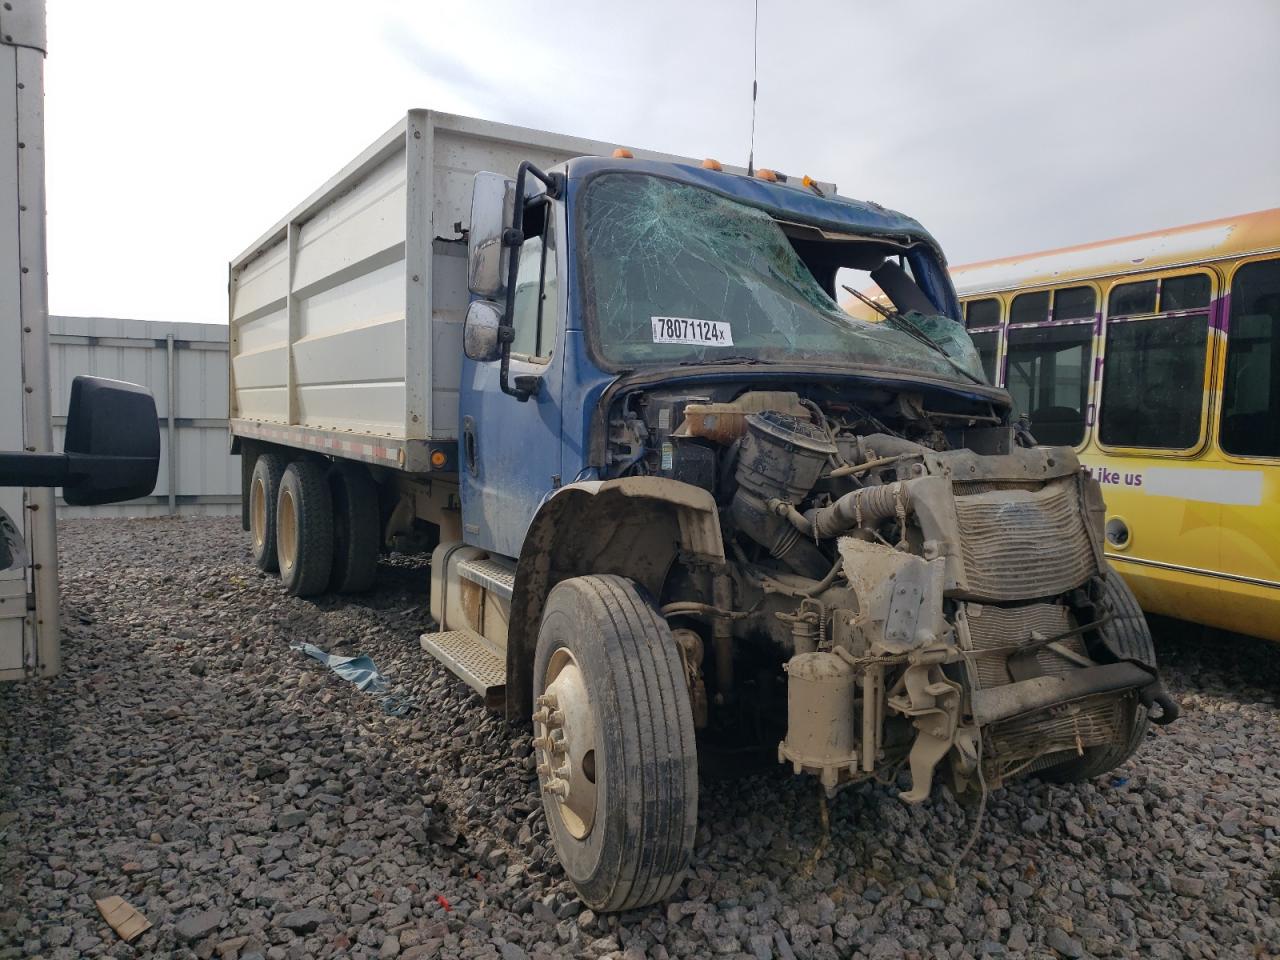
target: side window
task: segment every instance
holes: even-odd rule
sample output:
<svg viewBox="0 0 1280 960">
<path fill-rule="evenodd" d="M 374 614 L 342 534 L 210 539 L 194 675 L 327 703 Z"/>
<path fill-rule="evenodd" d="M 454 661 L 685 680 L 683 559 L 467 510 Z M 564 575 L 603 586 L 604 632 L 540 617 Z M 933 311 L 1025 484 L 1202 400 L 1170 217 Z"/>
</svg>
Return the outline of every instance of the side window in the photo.
<svg viewBox="0 0 1280 960">
<path fill-rule="evenodd" d="M 999 339 L 1000 303 L 997 298 L 985 298 L 966 302 L 964 313 L 966 329 L 970 331 L 970 337 L 979 355 L 987 381 L 993 385 L 997 383 L 997 373 L 996 364 Z"/>
<path fill-rule="evenodd" d="M 1108 445 L 1178 450 L 1194 447 L 1200 438 L 1205 384 L 1204 366 L 1208 339 L 1208 315 L 1207 311 L 1107 321 L 1104 383 L 1100 419 L 1099 440 Z M 1149 285 L 1154 298 L 1156 281 L 1149 281 L 1137 286 Z"/>
<path fill-rule="evenodd" d="M 1208 274 L 1198 273 L 1113 286 L 1108 302 L 1103 393 L 1099 421 L 1099 439 L 1105 445 L 1177 450 L 1192 448 L 1200 441 L 1206 383 L 1204 369 L 1208 340 L 1211 283 Z"/>
<path fill-rule="evenodd" d="M 1157 281 L 1152 280 L 1118 285 L 1112 288 L 1108 303 L 1108 317 L 1150 314 L 1156 312 Z"/>
<path fill-rule="evenodd" d="M 513 330 L 512 353 L 531 359 L 549 359 L 553 348 L 558 314 L 558 291 L 555 238 L 549 203 L 543 203 L 536 218 L 532 209 L 526 213 L 527 238 L 521 246 L 513 308 Z"/>
<path fill-rule="evenodd" d="M 1037 291 L 1016 295 L 1012 301 L 1009 320 L 1010 324 L 1017 324 L 1048 321 L 1049 317 L 1050 291 Z"/>
<path fill-rule="evenodd" d="M 1075 446 L 1084 440 L 1092 357 L 1093 328 L 1090 322 L 1008 330 L 1006 386 L 1014 401 L 1016 411 L 1030 417 L 1032 433 L 1040 444 Z"/>
<path fill-rule="evenodd" d="M 1096 295 L 1094 289 L 1088 286 L 1079 286 L 1055 290 L 1053 302 L 1053 319 L 1057 321 L 1076 320 L 1093 320 L 1096 308 Z"/>
<path fill-rule="evenodd" d="M 1245 264 L 1236 271 L 1231 288 L 1230 314 L 1219 442 L 1225 452 L 1240 456 L 1280 457 L 1280 258 Z"/>
<path fill-rule="evenodd" d="M 986 378 L 989 384 L 996 385 L 996 364 L 999 333 L 997 329 L 970 333 L 970 338 L 979 355 Z"/>
<path fill-rule="evenodd" d="M 965 307 L 965 327 L 970 330 L 998 326 L 1000 318 L 1000 305 L 997 298 L 985 298 L 966 302 Z"/>
</svg>

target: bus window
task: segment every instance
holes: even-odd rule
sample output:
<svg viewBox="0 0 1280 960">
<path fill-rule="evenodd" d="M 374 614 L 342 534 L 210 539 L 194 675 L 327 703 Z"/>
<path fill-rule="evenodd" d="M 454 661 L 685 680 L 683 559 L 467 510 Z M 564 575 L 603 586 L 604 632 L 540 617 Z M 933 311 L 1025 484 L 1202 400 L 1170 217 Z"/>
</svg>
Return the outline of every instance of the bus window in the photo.
<svg viewBox="0 0 1280 960">
<path fill-rule="evenodd" d="M 965 306 L 965 327 L 970 330 L 998 326 L 1000 319 L 1000 305 L 997 298 L 985 298 L 967 302 Z"/>
<path fill-rule="evenodd" d="M 999 334 L 995 329 L 971 333 L 970 337 L 979 355 L 988 382 L 993 385 L 997 384 L 996 375 L 996 358 Z"/>
<path fill-rule="evenodd" d="M 1087 398 L 1092 356 L 1092 324 L 1073 324 L 1011 330 L 1008 334 L 1006 385 L 1013 399 L 1016 411 L 1029 415 L 1032 433 L 1040 444 L 1077 446 L 1085 437 Z"/>
<path fill-rule="evenodd" d="M 1108 317 L 1148 314 L 1156 312 L 1157 281 L 1153 280 L 1118 285 L 1112 288 L 1108 304 Z"/>
<path fill-rule="evenodd" d="M 1205 376 L 1204 367 L 1208 335 L 1208 313 L 1175 316 L 1160 316 L 1132 321 L 1108 322 L 1105 345 L 1105 366 L 1099 434 L 1102 443 L 1115 446 L 1167 449 L 1187 449 L 1195 446 L 1200 437 Z"/>
<path fill-rule="evenodd" d="M 1080 286 L 1057 290 L 1054 294 L 1053 309 L 1053 320 L 1058 321 L 1088 319 L 1093 319 L 1096 307 L 1096 296 L 1092 287 Z"/>
<path fill-rule="evenodd" d="M 1048 321 L 1049 315 L 1050 291 L 1038 291 L 1016 295 L 1012 301 L 1009 320 L 1010 324 L 1017 324 Z"/>
<path fill-rule="evenodd" d="M 1203 308 L 1207 308 L 1210 300 L 1210 280 L 1208 274 L 1199 273 L 1165 278 L 1161 281 L 1160 304 L 1160 311 L 1165 312 Z"/>
<path fill-rule="evenodd" d="M 1240 456 L 1280 457 L 1280 290 L 1280 259 L 1246 263 L 1238 269 L 1232 281 L 1227 352 L 1223 392 L 1223 412 L 1219 438 L 1222 450 Z"/>
</svg>

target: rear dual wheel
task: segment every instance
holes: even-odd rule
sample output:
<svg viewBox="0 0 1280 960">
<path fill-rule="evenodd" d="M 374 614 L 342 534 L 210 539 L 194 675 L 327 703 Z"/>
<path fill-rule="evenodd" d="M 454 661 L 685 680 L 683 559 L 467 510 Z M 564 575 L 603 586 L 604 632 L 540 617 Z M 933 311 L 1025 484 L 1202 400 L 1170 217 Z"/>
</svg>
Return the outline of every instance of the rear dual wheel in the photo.
<svg viewBox="0 0 1280 960">
<path fill-rule="evenodd" d="M 290 594 L 308 597 L 326 591 L 353 593 L 372 589 L 376 576 L 381 531 L 377 487 L 365 468 L 344 464 L 332 469 L 322 461 L 289 461 L 279 453 L 263 453 L 255 462 L 249 489 L 250 536 L 255 564 L 265 572 L 279 572 Z"/>
<path fill-rule="evenodd" d="M 295 596 L 310 596 L 323 592 L 328 586 L 333 565 L 334 541 L 333 501 L 324 466 L 310 461 L 295 461 L 287 467 L 280 482 L 276 513 L 276 548 L 281 579 L 289 593 Z"/>
<path fill-rule="evenodd" d="M 288 464 L 283 456 L 273 453 L 265 453 L 257 458 L 250 481 L 249 500 L 250 531 L 253 557 L 256 565 L 265 572 L 274 572 L 278 570 L 278 562 L 276 536 L 277 502 L 281 480 Z"/>
<path fill-rule="evenodd" d="M 690 859 L 696 827 L 698 782 L 693 718 L 680 657 L 666 622 L 634 582 L 615 576 L 585 576 L 560 582 L 549 595 L 539 632 L 534 673 L 534 734 L 540 786 L 549 829 L 563 868 L 588 906 L 600 911 L 621 911 L 661 901 L 676 891 Z"/>
</svg>

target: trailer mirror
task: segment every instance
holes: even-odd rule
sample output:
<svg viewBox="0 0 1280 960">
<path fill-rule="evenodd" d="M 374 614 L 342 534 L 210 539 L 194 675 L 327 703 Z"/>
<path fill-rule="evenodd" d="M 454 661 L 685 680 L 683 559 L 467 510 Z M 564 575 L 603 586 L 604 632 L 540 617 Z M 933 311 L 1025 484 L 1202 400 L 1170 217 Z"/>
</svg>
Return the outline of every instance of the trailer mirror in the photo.
<svg viewBox="0 0 1280 960">
<path fill-rule="evenodd" d="M 465 318 L 463 331 L 464 351 L 466 357 L 474 361 L 487 362 L 499 359 L 501 355 L 499 331 L 502 320 L 502 310 L 496 303 L 483 300 L 476 300 L 471 303 Z"/>
<path fill-rule="evenodd" d="M 63 499 L 70 505 L 90 505 L 117 502 L 148 495 L 154 490 L 159 465 L 160 437 L 155 401 L 149 391 L 139 385 L 101 378 L 78 376 L 73 380 L 64 445 L 68 475 L 63 484 Z"/>
<path fill-rule="evenodd" d="M 478 172 L 474 178 L 470 224 L 468 230 L 469 288 L 473 294 L 487 299 L 498 300 L 504 295 L 511 247 L 503 243 L 505 229 L 513 223 L 515 202 L 515 182 L 500 174 L 489 172 Z"/>
</svg>

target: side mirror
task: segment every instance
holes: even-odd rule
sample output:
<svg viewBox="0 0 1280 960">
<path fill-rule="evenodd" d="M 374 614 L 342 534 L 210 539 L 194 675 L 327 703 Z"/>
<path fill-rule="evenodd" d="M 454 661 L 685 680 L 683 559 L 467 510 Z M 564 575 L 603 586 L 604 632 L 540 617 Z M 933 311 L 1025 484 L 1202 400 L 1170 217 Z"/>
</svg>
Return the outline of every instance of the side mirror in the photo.
<svg viewBox="0 0 1280 960">
<path fill-rule="evenodd" d="M 26 452 L 0 452 L 0 486 L 62 486 L 64 499 L 70 505 L 95 505 L 133 499 L 150 494 L 154 488 L 159 466 L 160 434 L 154 399 L 147 389 L 131 383 L 78 375 L 72 384 L 63 455 Z"/>
<path fill-rule="evenodd" d="M 476 361 L 487 362 L 499 359 L 501 355 L 499 332 L 502 321 L 502 310 L 497 304 L 484 300 L 471 301 L 464 321 L 463 336 L 464 352 L 467 358 Z"/>
<path fill-rule="evenodd" d="M 63 486 L 63 498 L 70 505 L 91 505 L 123 501 L 149 495 L 154 489 L 159 467 L 160 437 L 155 401 L 149 391 L 135 384 L 101 378 L 79 376 L 73 380 L 64 445 L 70 476 Z"/>
<path fill-rule="evenodd" d="M 513 223 L 515 202 L 515 182 L 500 174 L 489 172 L 478 172 L 474 178 L 470 224 L 468 230 L 469 288 L 473 294 L 491 300 L 500 300 L 505 292 L 511 246 L 503 244 L 504 230 Z"/>
</svg>

